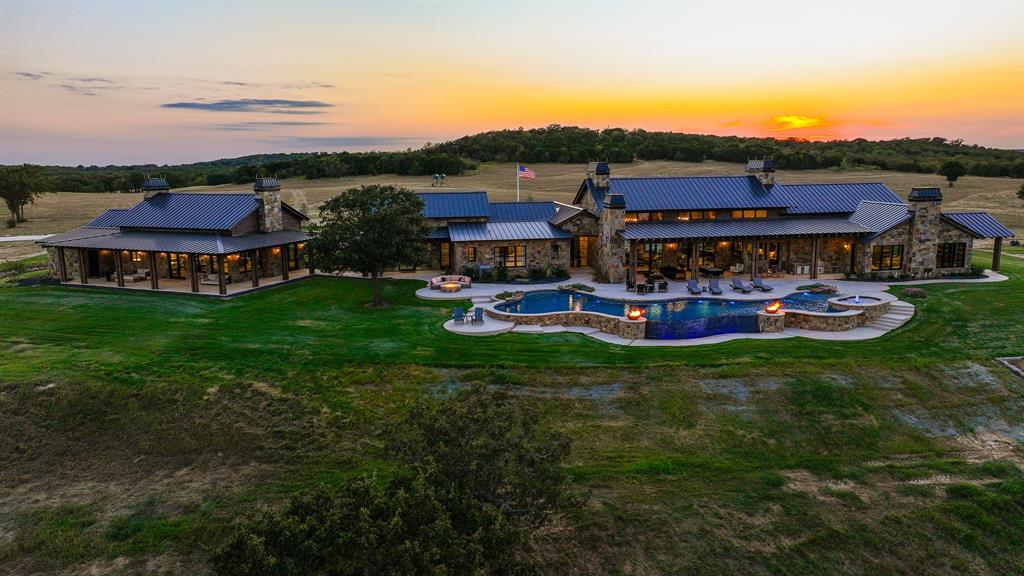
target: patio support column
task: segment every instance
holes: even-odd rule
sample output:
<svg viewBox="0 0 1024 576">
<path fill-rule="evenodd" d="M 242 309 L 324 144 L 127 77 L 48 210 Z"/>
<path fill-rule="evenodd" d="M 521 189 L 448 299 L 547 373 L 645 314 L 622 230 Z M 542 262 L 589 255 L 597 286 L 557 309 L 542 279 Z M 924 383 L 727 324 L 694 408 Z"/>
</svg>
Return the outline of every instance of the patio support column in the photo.
<svg viewBox="0 0 1024 576">
<path fill-rule="evenodd" d="M 818 237 L 813 235 L 812 240 L 811 260 L 810 275 L 810 279 L 817 279 L 818 275 Z"/>
<path fill-rule="evenodd" d="M 87 250 L 83 248 L 78 249 L 79 279 L 81 284 L 88 284 Z"/>
<path fill-rule="evenodd" d="M 220 295 L 226 295 L 227 291 L 224 273 L 224 257 L 221 253 L 216 256 L 216 262 L 218 277 L 218 290 Z"/>
<path fill-rule="evenodd" d="M 190 288 L 193 293 L 198 293 L 200 290 L 198 275 L 197 256 L 193 254 L 188 254 L 188 274 L 190 281 Z"/>
<path fill-rule="evenodd" d="M 285 281 L 289 279 L 288 260 L 288 245 L 281 245 L 279 248 L 280 252 L 282 271 L 282 280 Z"/>
<path fill-rule="evenodd" d="M 115 262 L 115 268 L 117 287 L 125 287 L 123 266 L 122 259 L 122 250 L 114 250 Z"/>
<path fill-rule="evenodd" d="M 635 240 L 631 240 L 629 250 L 630 248 L 630 277 L 635 285 L 638 281 L 637 274 L 637 254 L 638 256 L 637 241 Z"/>
<path fill-rule="evenodd" d="M 148 254 L 148 259 L 150 272 L 151 286 L 152 290 L 158 290 L 159 286 L 158 273 L 156 265 L 157 260 L 155 252 L 150 251 Z"/>
<path fill-rule="evenodd" d="M 997 237 L 994 239 L 993 252 L 991 270 L 998 272 L 1000 268 L 1001 253 L 1003 237 Z"/>
<path fill-rule="evenodd" d="M 699 266 L 698 258 L 699 260 L 698 249 L 698 240 L 695 239 L 691 241 L 690 248 L 691 257 L 690 259 L 692 278 L 690 279 L 697 280 L 698 278 Z"/>
<path fill-rule="evenodd" d="M 303 244 L 303 252 L 306 258 L 307 265 L 308 269 L 308 274 L 312 276 L 315 272 L 315 265 L 313 261 L 312 254 L 308 250 L 308 244 Z M 454 244 L 452 251 L 456 252 L 453 256 L 457 255 L 457 252 L 454 249 Z M 452 259 L 453 265 L 455 265 L 454 258 Z"/>
<path fill-rule="evenodd" d="M 59 281 L 63 283 L 67 282 L 68 278 L 64 249 L 63 247 L 57 247 L 58 261 L 58 271 Z"/>
<path fill-rule="evenodd" d="M 752 245 L 752 252 L 751 275 L 751 281 L 755 278 L 757 274 L 758 256 L 758 252 L 759 242 L 755 239 Z"/>
<path fill-rule="evenodd" d="M 259 269 L 257 265 L 257 250 L 250 250 L 250 256 L 252 279 L 252 287 L 259 287 Z"/>
</svg>

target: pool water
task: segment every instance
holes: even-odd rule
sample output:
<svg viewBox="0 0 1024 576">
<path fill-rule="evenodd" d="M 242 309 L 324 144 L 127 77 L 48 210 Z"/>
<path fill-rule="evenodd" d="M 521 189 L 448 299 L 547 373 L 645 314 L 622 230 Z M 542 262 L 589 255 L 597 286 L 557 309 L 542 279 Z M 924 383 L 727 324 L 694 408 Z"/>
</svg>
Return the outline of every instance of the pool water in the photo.
<svg viewBox="0 0 1024 576">
<path fill-rule="evenodd" d="M 774 299 L 760 300 L 735 300 L 696 298 L 689 298 L 661 301 L 646 301 L 632 302 L 595 296 L 590 294 L 556 291 L 539 291 L 528 293 L 520 300 L 496 304 L 498 310 L 516 314 L 533 314 L 566 311 L 589 311 L 624 317 L 632 307 L 644 308 L 647 320 L 646 337 L 650 339 L 687 339 L 726 333 L 747 333 L 758 332 L 756 313 Z M 794 293 L 781 298 L 784 309 L 802 310 L 826 313 L 834 313 L 843 311 L 829 305 L 828 300 L 835 295 L 824 294 Z"/>
</svg>

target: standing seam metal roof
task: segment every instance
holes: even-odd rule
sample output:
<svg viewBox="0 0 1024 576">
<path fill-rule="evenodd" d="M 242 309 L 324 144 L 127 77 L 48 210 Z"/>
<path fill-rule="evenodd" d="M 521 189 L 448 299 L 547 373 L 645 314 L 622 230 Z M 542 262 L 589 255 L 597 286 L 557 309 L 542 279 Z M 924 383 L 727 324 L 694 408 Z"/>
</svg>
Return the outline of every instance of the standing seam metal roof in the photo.
<svg viewBox="0 0 1024 576">
<path fill-rule="evenodd" d="M 452 242 L 524 240 L 573 238 L 571 233 L 560 229 L 546 222 L 527 221 L 525 222 L 454 223 L 449 223 L 448 229 Z"/>
<path fill-rule="evenodd" d="M 898 204 L 904 204 L 903 200 L 882 183 L 834 183 L 830 184 L 787 184 L 783 186 L 792 203 L 788 211 L 791 214 L 849 213 L 856 211 L 861 202 L 867 201 Z"/>
<path fill-rule="evenodd" d="M 991 238 L 1014 237 L 1013 231 L 1011 231 L 988 213 L 984 212 L 962 212 L 958 213 L 942 213 L 941 217 L 964 229 L 965 229 L 978 238 Z"/>
<path fill-rule="evenodd" d="M 119 231 L 115 229 L 81 228 L 59 235 L 52 236 L 39 243 L 44 246 L 117 250 L 124 250 L 208 254 L 223 254 L 304 241 L 310 236 L 304 232 L 294 231 L 284 231 L 233 236 L 214 233 L 133 230 L 129 231 Z"/>
<path fill-rule="evenodd" d="M 423 215 L 427 218 L 441 219 L 448 218 L 468 218 L 487 217 L 491 215 L 486 192 L 480 192 L 421 192 L 417 194 L 424 204 Z"/>
<path fill-rule="evenodd" d="M 173 230 L 229 230 L 259 207 L 259 201 L 252 193 L 238 194 L 161 193 L 142 201 L 134 207 L 116 215 L 110 225 L 126 228 L 141 228 Z"/>
<path fill-rule="evenodd" d="M 849 218 L 851 222 L 858 224 L 876 233 L 865 239 L 870 239 L 910 219 L 911 215 L 908 206 L 902 203 L 890 203 L 863 201 Z"/>
<path fill-rule="evenodd" d="M 650 222 L 626 224 L 625 229 L 618 233 L 622 238 L 630 240 L 692 238 L 746 237 L 824 234 L 862 234 L 870 230 L 845 218 L 788 218 L 786 219 L 752 220 L 709 220 L 694 222 Z"/>
<path fill-rule="evenodd" d="M 490 211 L 489 221 L 494 222 L 539 221 L 545 221 L 552 217 L 557 211 L 554 201 L 543 201 L 541 202 L 504 202 L 490 203 L 489 207 Z"/>
</svg>

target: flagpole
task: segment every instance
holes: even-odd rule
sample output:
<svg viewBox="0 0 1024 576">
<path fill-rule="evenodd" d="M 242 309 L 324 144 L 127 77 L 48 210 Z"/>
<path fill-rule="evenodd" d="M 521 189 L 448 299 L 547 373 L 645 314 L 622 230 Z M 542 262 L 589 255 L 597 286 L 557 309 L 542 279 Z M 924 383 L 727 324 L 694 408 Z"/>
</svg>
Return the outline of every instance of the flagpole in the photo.
<svg viewBox="0 0 1024 576">
<path fill-rule="evenodd" d="M 519 203 L 519 164 L 517 161 L 515 164 L 515 201 Z"/>
</svg>

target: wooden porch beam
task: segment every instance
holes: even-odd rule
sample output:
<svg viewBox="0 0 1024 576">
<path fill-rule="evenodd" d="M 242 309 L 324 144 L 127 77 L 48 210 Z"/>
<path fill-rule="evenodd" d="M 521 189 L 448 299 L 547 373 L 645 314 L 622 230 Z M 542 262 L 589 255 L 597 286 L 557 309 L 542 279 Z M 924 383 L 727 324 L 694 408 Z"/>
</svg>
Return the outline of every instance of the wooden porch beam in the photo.
<svg viewBox="0 0 1024 576">
<path fill-rule="evenodd" d="M 148 254 L 148 258 L 150 273 L 151 285 L 151 289 L 155 290 L 159 290 L 159 276 L 156 265 L 157 262 L 156 253 L 151 251 Z"/>
<path fill-rule="evenodd" d="M 1003 237 L 998 237 L 994 239 L 993 252 L 991 270 L 998 272 L 1000 268 L 1001 262 L 1001 257 L 1002 245 Z"/>
<path fill-rule="evenodd" d="M 812 236 L 812 249 L 811 260 L 810 279 L 818 279 L 818 236 Z"/>
<path fill-rule="evenodd" d="M 80 283 L 84 284 L 88 284 L 87 249 L 80 248 L 78 252 L 79 260 L 79 269 Z"/>
<path fill-rule="evenodd" d="M 221 254 L 216 254 L 216 262 L 218 277 L 218 290 L 220 295 L 226 295 L 227 293 L 226 283 L 224 273 L 224 256 Z"/>
<path fill-rule="evenodd" d="M 752 281 L 756 276 L 757 272 L 758 256 L 758 252 L 759 242 L 755 239 L 752 244 L 752 255 L 751 272 L 750 276 Z"/>
<path fill-rule="evenodd" d="M 254 249 L 250 251 L 250 261 L 252 277 L 252 287 L 259 287 L 259 268 L 257 264 L 257 255 L 258 251 Z"/>
<path fill-rule="evenodd" d="M 115 250 L 114 253 L 115 260 L 115 264 L 116 282 L 118 287 L 125 287 L 122 259 L 122 250 Z"/>
<path fill-rule="evenodd" d="M 282 280 L 285 281 L 289 279 L 288 260 L 288 245 L 282 245 L 279 247 L 280 253 L 281 262 L 282 270 Z"/>
<path fill-rule="evenodd" d="M 198 274 L 197 255 L 193 254 L 187 255 L 188 269 L 188 273 L 190 280 L 190 288 L 193 293 L 198 293 L 200 289 Z"/>
<path fill-rule="evenodd" d="M 57 247 L 58 263 L 58 270 L 59 282 L 64 283 L 68 281 L 68 276 L 66 263 L 65 258 L 64 247 Z"/>
</svg>

